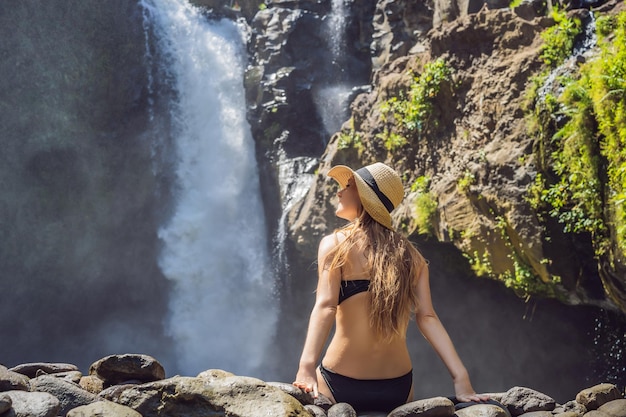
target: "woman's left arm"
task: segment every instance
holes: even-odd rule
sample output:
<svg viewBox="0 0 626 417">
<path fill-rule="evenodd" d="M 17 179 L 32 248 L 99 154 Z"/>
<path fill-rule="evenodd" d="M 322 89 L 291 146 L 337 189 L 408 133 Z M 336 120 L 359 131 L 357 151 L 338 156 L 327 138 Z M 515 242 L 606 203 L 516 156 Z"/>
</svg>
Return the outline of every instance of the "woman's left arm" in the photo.
<svg viewBox="0 0 626 417">
<path fill-rule="evenodd" d="M 476 401 L 485 401 L 490 398 L 485 395 L 478 395 L 473 388 L 470 379 L 468 372 L 459 356 L 449 335 L 437 315 L 433 307 L 431 298 L 428 268 L 426 264 L 422 269 L 417 283 L 419 304 L 416 314 L 416 322 L 421 332 L 444 363 L 448 370 L 454 382 L 455 393 L 457 400 L 461 402 Z"/>
</svg>

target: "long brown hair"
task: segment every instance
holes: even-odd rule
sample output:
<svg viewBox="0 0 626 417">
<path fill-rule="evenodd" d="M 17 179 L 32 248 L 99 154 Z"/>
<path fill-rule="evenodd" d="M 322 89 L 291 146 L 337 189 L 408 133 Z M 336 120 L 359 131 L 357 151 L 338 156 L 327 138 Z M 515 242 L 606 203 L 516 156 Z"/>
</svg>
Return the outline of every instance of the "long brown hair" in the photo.
<svg viewBox="0 0 626 417">
<path fill-rule="evenodd" d="M 337 245 L 327 258 L 326 267 L 330 269 L 340 268 L 346 264 L 349 252 L 355 247 L 362 249 L 367 260 L 370 273 L 370 284 L 369 288 L 371 304 L 370 315 L 370 324 L 378 336 L 383 340 L 390 340 L 396 335 L 404 336 L 412 312 L 416 311 L 418 302 L 417 291 L 417 278 L 426 261 L 421 254 L 406 237 L 400 233 L 386 228 L 371 218 L 369 214 L 363 210 L 357 219 L 337 231 L 346 235 L 345 240 Z"/>
</svg>

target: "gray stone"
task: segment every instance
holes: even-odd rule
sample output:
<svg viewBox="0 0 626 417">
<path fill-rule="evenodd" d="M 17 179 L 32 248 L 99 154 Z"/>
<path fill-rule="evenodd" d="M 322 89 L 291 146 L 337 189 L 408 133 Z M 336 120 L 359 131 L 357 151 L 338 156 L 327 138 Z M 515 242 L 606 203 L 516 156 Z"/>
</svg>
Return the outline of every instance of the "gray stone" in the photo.
<svg viewBox="0 0 626 417">
<path fill-rule="evenodd" d="M 105 400 L 101 400 L 91 404 L 77 407 L 67 413 L 67 417 L 141 417 L 141 414 L 129 407 Z"/>
<path fill-rule="evenodd" d="M 553 415 L 553 413 L 549 411 L 532 411 L 520 415 L 520 417 L 552 417 Z"/>
<path fill-rule="evenodd" d="M 204 371 L 197 375 L 198 378 L 206 379 L 207 380 L 212 380 L 229 376 L 235 376 L 233 373 L 218 369 L 212 369 Z"/>
<path fill-rule="evenodd" d="M 557 415 L 559 414 L 572 413 L 579 416 L 583 415 L 588 411 L 585 406 L 581 404 L 576 401 L 572 400 L 565 403 L 561 405 L 559 405 L 553 410 L 553 414 Z M 566 417 L 565 415 L 561 417 Z M 569 417 L 574 417 L 573 415 Z"/>
<path fill-rule="evenodd" d="M 56 417 L 61 409 L 61 405 L 58 399 L 54 396 L 48 393 L 42 392 L 27 392 L 17 390 L 19 391 L 8 391 L 3 394 L 10 396 L 12 404 L 12 409 L 8 411 L 8 415 L 12 414 L 16 417 Z"/>
<path fill-rule="evenodd" d="M 315 398 L 313 404 L 321 408 L 327 412 L 330 407 L 334 404 L 331 400 L 322 394 L 318 394 L 318 398 Z"/>
<path fill-rule="evenodd" d="M 391 411 L 388 417 L 409 417 L 413 416 L 430 417 L 448 417 L 454 415 L 455 411 L 454 404 L 451 400 L 445 397 L 434 397 L 432 398 L 413 401 L 398 407 Z"/>
<path fill-rule="evenodd" d="M 20 390 L 29 391 L 29 378 L 19 373 L 9 370 L 5 366 L 0 365 L 0 392 L 5 391 L 16 390 Z"/>
<path fill-rule="evenodd" d="M 292 396 L 298 400 L 301 404 L 305 405 L 314 404 L 314 400 L 313 396 L 309 393 L 304 392 L 302 389 L 296 387 L 292 384 L 285 383 L 279 382 L 268 382 L 267 385 L 273 386 L 280 389 L 284 392 Z"/>
<path fill-rule="evenodd" d="M 5 412 L 11 408 L 12 401 L 10 396 L 3 394 L 0 393 L 0 414 L 4 413 Z"/>
<path fill-rule="evenodd" d="M 502 399 L 501 403 L 506 406 L 513 416 L 518 416 L 525 413 L 536 411 L 553 411 L 556 405 L 555 400 L 547 395 L 531 389 L 523 387 L 514 387 L 508 390 Z"/>
<path fill-rule="evenodd" d="M 328 409 L 327 416 L 330 417 L 357 417 L 357 414 L 353 407 L 349 404 L 344 402 L 340 402 L 335 404 Z"/>
<path fill-rule="evenodd" d="M 138 384 L 123 384 L 119 385 L 115 385 L 107 388 L 98 393 L 98 397 L 101 398 L 113 401 L 117 401 L 117 400 L 125 390 L 135 387 Z"/>
<path fill-rule="evenodd" d="M 90 404 L 98 400 L 97 396 L 85 390 L 77 384 L 49 375 L 44 375 L 31 380 L 31 391 L 45 392 L 53 395 L 60 401 L 61 405 L 60 415 L 65 415 L 70 410 L 79 406 Z"/>
<path fill-rule="evenodd" d="M 137 354 L 124 354 L 122 355 L 111 355 L 101 359 L 91 365 L 89 372 L 90 375 L 95 375 L 105 381 L 105 385 L 114 385 L 129 381 L 136 380 L 142 382 L 150 382 L 165 379 L 165 370 L 160 363 L 150 356 Z"/>
<path fill-rule="evenodd" d="M 496 405 L 490 404 L 477 404 L 471 406 L 460 409 L 455 412 L 455 415 L 459 417 L 508 417 L 509 415 L 507 411 L 500 407 Z M 550 412 L 548 416 L 532 416 L 535 417 L 552 417 Z"/>
<path fill-rule="evenodd" d="M 610 415 L 598 410 L 592 410 L 584 414 L 584 417 L 610 417 Z"/>
<path fill-rule="evenodd" d="M 566 411 L 562 412 L 554 413 L 554 417 L 581 417 L 587 412 L 583 413 L 579 413 L 575 411 Z"/>
<path fill-rule="evenodd" d="M 308 404 L 303 407 L 314 417 L 327 417 L 326 412 L 324 409 L 318 406 L 310 404 Z"/>
<path fill-rule="evenodd" d="M 80 381 L 82 377 L 82 373 L 79 371 L 66 371 L 57 373 L 49 374 L 46 373 L 42 371 L 38 371 L 38 373 L 37 377 L 44 375 L 47 375 L 66 380 L 70 382 L 78 384 Z"/>
<path fill-rule="evenodd" d="M 64 372 L 75 371 L 79 371 L 79 369 L 76 365 L 63 363 L 50 363 L 40 362 L 38 363 L 31 363 L 21 364 L 10 369 L 11 371 L 19 373 L 25 375 L 29 378 L 34 378 L 41 375 L 37 373 L 42 371 L 46 374 L 54 374 Z"/>
<path fill-rule="evenodd" d="M 288 417 L 301 417 L 307 413 L 303 406 L 294 398 L 275 387 L 271 386 L 256 378 L 234 376 L 208 380 L 195 377 L 182 377 L 178 376 L 167 379 L 130 387 L 124 390 L 115 401 L 120 404 L 128 406 L 139 412 L 144 417 L 172 416 L 199 417 L 209 415 L 227 415 L 231 417 L 257 417 L 262 415 Z"/>
<path fill-rule="evenodd" d="M 89 392 L 93 394 L 98 394 L 104 390 L 104 383 L 101 379 L 94 375 L 89 375 L 87 376 L 83 376 L 78 382 L 79 386 Z"/>
<path fill-rule="evenodd" d="M 620 392 L 615 385 L 607 383 L 599 384 L 581 391 L 577 394 L 576 399 L 577 402 L 583 405 L 589 410 L 595 410 L 607 402 L 621 398 Z"/>
<path fill-rule="evenodd" d="M 599 407 L 598 410 L 614 417 L 626 417 L 626 399 L 618 399 L 606 403 Z"/>
</svg>

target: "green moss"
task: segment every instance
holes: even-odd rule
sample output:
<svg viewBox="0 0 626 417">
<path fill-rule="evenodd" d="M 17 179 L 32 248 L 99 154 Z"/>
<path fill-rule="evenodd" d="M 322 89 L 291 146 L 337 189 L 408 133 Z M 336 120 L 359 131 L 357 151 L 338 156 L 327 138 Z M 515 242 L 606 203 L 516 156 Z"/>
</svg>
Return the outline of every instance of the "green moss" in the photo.
<svg viewBox="0 0 626 417">
<path fill-rule="evenodd" d="M 461 177 L 457 180 L 457 186 L 460 192 L 464 194 L 468 194 L 470 190 L 471 185 L 475 184 L 476 183 L 476 179 L 473 173 L 469 172 L 470 171 L 465 171 Z"/>
<path fill-rule="evenodd" d="M 529 190 L 528 200 L 533 207 L 544 210 L 564 225 L 565 232 L 577 233 L 586 232 L 591 234 L 597 256 L 605 255 L 612 246 L 610 228 L 622 256 L 626 256 L 626 131 L 626 13 L 622 12 L 616 17 L 604 19 L 597 27 L 600 51 L 599 56 L 580 67 L 580 76 L 560 79 L 563 93 L 558 97 L 549 96 L 532 111 L 543 138 L 538 154 L 540 173 Z M 558 118 L 566 120 L 557 128 L 551 129 L 550 121 Z"/>
<path fill-rule="evenodd" d="M 489 256 L 489 252 L 485 251 L 480 256 L 477 251 L 474 251 L 472 256 L 465 254 L 465 256 L 468 260 L 471 268 L 475 274 L 479 277 L 495 277 Z"/>
<path fill-rule="evenodd" d="M 417 178 L 411 187 L 412 192 L 417 192 L 417 196 L 415 202 L 415 218 L 418 233 L 422 234 L 431 235 L 434 233 L 433 225 L 438 205 L 436 197 L 430 190 L 430 178 L 426 176 L 422 176 Z"/>
<path fill-rule="evenodd" d="M 445 83 L 452 85 L 452 71 L 450 67 L 443 59 L 439 58 L 435 61 L 426 64 L 421 75 L 413 77 L 412 83 L 406 93 L 402 93 L 397 97 L 392 97 L 380 104 L 380 110 L 383 123 L 393 125 L 392 129 L 387 128 L 377 136 L 384 141 L 387 149 L 394 149 L 407 143 L 406 136 L 414 133 L 418 135 L 427 130 L 431 123 L 437 123 L 431 117 L 433 110 L 433 103 Z"/>
</svg>

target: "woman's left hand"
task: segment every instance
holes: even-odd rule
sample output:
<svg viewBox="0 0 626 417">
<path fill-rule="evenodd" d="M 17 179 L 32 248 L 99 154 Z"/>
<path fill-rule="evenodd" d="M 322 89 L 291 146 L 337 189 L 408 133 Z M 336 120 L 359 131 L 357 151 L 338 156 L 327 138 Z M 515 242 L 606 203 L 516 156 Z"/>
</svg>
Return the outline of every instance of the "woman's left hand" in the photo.
<svg viewBox="0 0 626 417">
<path fill-rule="evenodd" d="M 459 380 L 455 381 L 455 394 L 457 401 L 462 402 L 482 402 L 487 401 L 491 398 L 485 394 L 477 394 L 472 387 L 472 386 L 467 375 L 465 378 L 459 378 Z"/>
<path fill-rule="evenodd" d="M 458 402 L 482 402 L 487 401 L 491 398 L 488 395 L 484 394 L 478 394 L 474 392 L 469 392 L 471 393 L 464 393 L 456 394 L 456 398 Z"/>
</svg>

